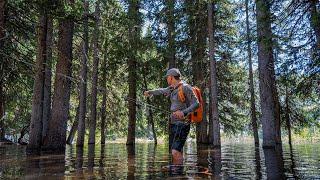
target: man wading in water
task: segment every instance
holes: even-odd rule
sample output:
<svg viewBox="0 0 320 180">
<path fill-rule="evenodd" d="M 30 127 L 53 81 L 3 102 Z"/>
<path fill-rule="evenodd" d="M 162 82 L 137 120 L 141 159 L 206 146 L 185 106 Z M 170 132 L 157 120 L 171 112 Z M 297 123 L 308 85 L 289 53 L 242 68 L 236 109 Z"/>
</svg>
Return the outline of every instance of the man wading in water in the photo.
<svg viewBox="0 0 320 180">
<path fill-rule="evenodd" d="M 189 114 L 194 111 L 199 107 L 199 102 L 192 89 L 192 87 L 181 80 L 181 75 L 179 69 L 173 68 L 168 70 L 165 76 L 169 87 L 146 91 L 144 93 L 145 96 L 157 95 L 161 95 L 170 96 L 171 106 L 170 110 L 172 113 L 170 123 L 171 128 L 170 129 L 170 138 L 169 143 L 171 146 L 171 151 L 173 159 L 172 163 L 175 165 L 181 165 L 183 162 L 183 155 L 182 153 L 184 144 L 185 144 L 188 134 L 190 130 L 190 123 L 186 123 L 188 115 Z M 185 102 L 180 102 L 178 94 L 178 87 L 182 86 L 185 97 Z"/>
</svg>

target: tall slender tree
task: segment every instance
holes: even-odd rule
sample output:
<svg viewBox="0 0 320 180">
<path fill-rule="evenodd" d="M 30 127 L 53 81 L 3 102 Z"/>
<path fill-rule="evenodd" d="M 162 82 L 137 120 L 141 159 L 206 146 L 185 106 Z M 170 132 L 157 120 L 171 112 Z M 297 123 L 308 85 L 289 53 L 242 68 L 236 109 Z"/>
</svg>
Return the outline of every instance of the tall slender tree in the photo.
<svg viewBox="0 0 320 180">
<path fill-rule="evenodd" d="M 46 135 L 48 129 L 48 125 L 51 115 L 51 86 L 52 72 L 51 74 L 52 68 L 52 55 L 53 35 L 53 22 L 52 15 L 48 14 L 47 19 L 47 23 L 46 50 L 46 54 L 45 73 L 44 71 L 45 77 L 44 83 L 43 98 L 43 113 L 42 117 L 43 117 L 42 137 L 43 139 Z"/>
<path fill-rule="evenodd" d="M 87 106 L 86 107 L 87 93 L 87 70 L 88 50 L 88 21 L 89 5 L 88 1 L 84 0 L 83 2 L 84 6 L 83 25 L 83 34 L 82 51 L 81 68 L 80 79 L 81 77 L 80 86 L 80 91 L 79 110 L 79 114 L 77 140 L 77 146 L 81 148 L 84 144 L 85 132 L 85 122 Z"/>
<path fill-rule="evenodd" d="M 5 137 L 4 117 L 4 107 L 5 103 L 4 92 L 3 73 L 4 65 L 2 62 L 0 65 L 0 141 L 4 139 Z M 5 35 L 5 10 L 6 0 L 0 0 L 0 49 L 1 51 L 4 47 Z M 3 61 L 3 55 L 0 55 L 0 61 Z"/>
<path fill-rule="evenodd" d="M 140 2 L 139 0 L 129 0 L 128 16 L 131 21 L 129 29 L 130 37 L 129 36 L 130 51 L 128 59 L 129 77 L 128 76 L 129 92 L 129 97 L 131 100 L 136 100 L 137 77 L 136 69 L 137 67 L 137 51 L 140 31 L 141 27 L 139 14 Z M 136 104 L 134 101 L 130 101 L 128 102 L 129 114 L 129 118 L 128 129 L 127 140 L 126 144 L 129 145 L 134 145 L 135 143 L 135 137 L 136 115 Z"/>
<path fill-rule="evenodd" d="M 72 45 L 74 25 L 74 19 L 72 16 L 65 13 L 63 18 L 59 19 L 59 26 L 58 49 L 58 61 L 56 65 L 55 79 L 53 100 L 52 107 L 52 115 L 48 125 L 48 131 L 42 148 L 43 150 L 58 151 L 65 151 L 66 137 L 67 122 L 69 115 L 69 108 L 71 80 L 70 81 L 72 62 Z M 74 2 L 70 0 L 71 1 L 66 2 L 70 5 Z"/>
<path fill-rule="evenodd" d="M 67 144 L 71 145 L 72 143 L 77 130 L 79 117 L 79 107 L 77 107 L 76 114 L 76 115 L 73 122 L 71 129 L 66 141 Z"/>
<path fill-rule="evenodd" d="M 167 49 L 166 58 L 169 63 L 169 69 L 172 68 L 176 67 L 175 48 L 175 18 L 174 13 L 175 5 L 175 1 L 169 0 L 165 0 L 165 5 L 166 11 L 165 15 L 167 28 Z"/>
<path fill-rule="evenodd" d="M 315 0 L 309 0 L 310 2 L 310 19 L 311 25 L 315 34 L 316 38 L 316 47 L 317 51 L 320 51 L 320 14 L 318 8 L 317 10 L 317 5 L 319 5 L 319 1 Z"/>
<path fill-rule="evenodd" d="M 215 21 L 216 21 L 215 16 L 215 4 L 213 1 L 209 1 L 208 6 L 207 4 L 208 10 L 208 25 L 209 43 L 209 47 L 210 69 L 210 98 L 212 115 L 210 124 L 209 125 L 209 140 L 212 145 L 217 147 L 221 146 L 220 133 L 220 127 L 218 111 L 218 102 L 217 75 L 216 62 L 214 56 L 215 50 L 214 43 Z"/>
<path fill-rule="evenodd" d="M 189 21 L 189 27 L 190 45 L 192 64 L 193 80 L 193 84 L 199 87 L 200 89 L 205 90 L 206 86 L 205 85 L 204 75 L 205 63 L 206 40 L 207 30 L 207 24 L 205 23 L 207 18 L 207 7 L 205 1 L 194 1 L 190 0 L 186 1 L 187 5 Z M 197 143 L 208 143 L 207 120 L 205 115 L 203 121 L 197 125 L 196 130 L 196 137 Z M 204 103 L 206 98 L 205 96 L 204 96 Z M 204 110 L 206 109 L 204 104 Z"/>
<path fill-rule="evenodd" d="M 273 88 L 276 88 L 275 81 L 274 66 L 273 49 L 272 45 L 273 43 L 272 39 L 271 22 L 270 6 L 271 1 L 256 0 L 256 5 L 257 32 L 258 42 L 258 55 L 259 75 L 260 97 L 260 101 L 262 114 L 261 119 L 263 131 L 263 147 L 275 147 L 276 143 L 277 132 L 276 123 L 277 118 L 276 111 L 277 105 L 275 95 L 276 90 Z"/>
<path fill-rule="evenodd" d="M 89 135 L 88 144 L 95 144 L 96 123 L 97 112 L 97 89 L 98 77 L 99 57 L 99 22 L 100 16 L 99 1 L 96 2 L 95 17 L 95 28 L 93 36 L 93 44 L 94 52 L 93 67 L 92 86 L 92 90 L 91 97 L 92 95 L 91 106 L 91 114 L 90 118 Z"/>
<path fill-rule="evenodd" d="M 259 145 L 258 131 L 257 122 L 256 111 L 255 100 L 255 96 L 253 80 L 252 62 L 252 58 L 251 41 L 252 43 L 251 36 L 249 18 L 249 0 L 247 0 L 245 1 L 246 7 L 246 28 L 247 32 L 246 33 L 247 43 L 247 47 L 249 66 L 249 85 L 250 97 L 251 115 L 251 123 L 254 137 L 254 141 L 256 145 Z"/>
<path fill-rule="evenodd" d="M 43 121 L 43 106 L 44 92 L 45 74 L 45 70 L 47 55 L 46 47 L 47 41 L 46 43 L 47 35 L 47 12 L 46 8 L 42 8 L 39 16 L 38 37 L 38 51 L 36 65 L 36 70 L 33 91 L 32 112 L 31 116 L 30 131 L 28 148 L 26 148 L 30 151 L 36 150 L 40 150 L 41 146 L 42 139 Z"/>
<path fill-rule="evenodd" d="M 102 75 L 102 86 L 105 88 L 102 90 L 103 94 L 101 109 L 101 144 L 105 144 L 105 139 L 106 131 L 105 133 L 106 127 L 106 110 L 107 92 L 107 54 L 105 51 L 105 53 L 102 65 L 103 74 Z M 107 43 L 107 41 L 104 42 Z"/>
</svg>

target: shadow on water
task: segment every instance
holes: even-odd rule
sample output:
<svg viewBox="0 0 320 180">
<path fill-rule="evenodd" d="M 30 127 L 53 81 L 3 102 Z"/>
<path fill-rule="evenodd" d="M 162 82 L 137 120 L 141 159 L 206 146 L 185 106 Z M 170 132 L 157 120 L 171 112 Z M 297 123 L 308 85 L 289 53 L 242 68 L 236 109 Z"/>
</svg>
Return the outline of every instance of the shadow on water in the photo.
<svg viewBox="0 0 320 180">
<path fill-rule="evenodd" d="M 255 145 L 255 165 L 256 179 L 260 179 L 262 178 L 261 167 L 261 162 L 260 151 L 259 146 Z"/>
<path fill-rule="evenodd" d="M 282 149 L 281 147 L 277 147 L 275 148 L 269 148 L 263 149 L 265 159 L 266 171 L 268 180 L 269 179 L 285 179 L 284 170 L 284 165 L 282 153 Z"/>
<path fill-rule="evenodd" d="M 135 157 L 135 146 L 126 146 L 127 150 L 127 168 L 128 166 L 127 175 L 127 179 L 131 180 L 134 179 L 135 179 L 135 166 L 136 162 Z"/>
<path fill-rule="evenodd" d="M 244 143 L 229 144 L 225 144 L 220 148 L 212 148 L 209 146 L 203 146 L 197 145 L 193 142 L 188 142 L 184 149 L 184 161 L 182 173 L 174 173 L 170 172 L 170 156 L 167 145 L 160 144 L 156 146 L 151 143 L 140 143 L 133 146 L 127 146 L 124 144 L 112 143 L 104 145 L 92 145 L 81 148 L 73 146 L 67 146 L 65 154 L 53 154 L 27 155 L 23 146 L 8 145 L 0 147 L 0 179 L 19 179 L 23 178 L 30 179 L 125 179 L 213 179 L 282 179 L 286 178 L 293 179 L 320 179 L 320 144 L 305 144 L 301 145 L 297 144 L 291 146 L 284 144 L 283 148 L 267 149 Z"/>
</svg>

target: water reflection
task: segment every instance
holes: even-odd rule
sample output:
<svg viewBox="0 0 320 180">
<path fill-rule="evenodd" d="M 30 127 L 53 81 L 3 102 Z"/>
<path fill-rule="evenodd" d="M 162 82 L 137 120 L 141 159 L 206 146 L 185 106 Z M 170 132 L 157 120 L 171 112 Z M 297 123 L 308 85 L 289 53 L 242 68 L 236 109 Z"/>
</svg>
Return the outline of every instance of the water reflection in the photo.
<svg viewBox="0 0 320 180">
<path fill-rule="evenodd" d="M 131 146 L 128 145 L 126 146 L 127 150 L 127 165 L 128 169 L 127 174 L 127 179 L 131 180 L 134 179 L 135 179 L 135 162 L 136 164 L 135 157 L 135 146 Z"/>
<path fill-rule="evenodd" d="M 282 157 L 282 148 L 275 147 L 277 148 L 269 148 L 263 149 L 264 153 L 265 161 L 267 176 L 268 179 L 285 179 L 284 171 L 284 165 Z"/>
<path fill-rule="evenodd" d="M 25 147 L 19 146 L 4 146 L 0 147 L 0 179 L 18 179 L 29 178 L 48 179 L 46 178 L 59 179 L 124 179 L 164 179 L 171 178 L 176 179 L 180 178 L 187 179 L 278 179 L 286 178 L 297 179 L 320 179 L 320 144 L 296 145 L 291 146 L 283 145 L 283 154 L 280 149 L 263 149 L 250 144 L 225 144 L 220 148 L 212 148 L 209 146 L 198 146 L 193 142 L 188 142 L 184 150 L 184 157 L 183 174 L 173 174 L 169 172 L 170 157 L 167 146 L 160 144 L 156 146 L 151 143 L 146 143 L 138 144 L 134 147 L 123 144 L 107 144 L 103 146 L 98 145 L 79 148 L 68 146 L 65 154 L 41 154 L 37 156 L 27 156 L 25 152 Z"/>
<path fill-rule="evenodd" d="M 261 162 L 260 151 L 259 146 L 255 145 L 255 165 L 256 179 L 260 179 L 262 178 L 261 167 Z"/>
<path fill-rule="evenodd" d="M 208 158 L 209 166 L 209 172 L 212 173 L 213 178 L 216 179 L 221 179 L 221 171 L 222 167 L 221 156 L 221 148 L 219 147 L 217 148 L 210 148 L 209 155 L 209 160 Z"/>
</svg>

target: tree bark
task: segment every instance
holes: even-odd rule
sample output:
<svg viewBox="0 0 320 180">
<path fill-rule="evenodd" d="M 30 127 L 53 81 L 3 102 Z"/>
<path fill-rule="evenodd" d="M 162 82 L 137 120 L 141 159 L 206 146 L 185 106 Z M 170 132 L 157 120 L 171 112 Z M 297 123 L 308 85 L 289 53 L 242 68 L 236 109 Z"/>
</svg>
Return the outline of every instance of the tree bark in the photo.
<svg viewBox="0 0 320 180">
<path fill-rule="evenodd" d="M 106 109 L 107 91 L 107 59 L 107 55 L 105 54 L 102 66 L 103 70 L 102 81 L 102 85 L 104 88 L 103 92 L 103 96 L 101 108 L 101 144 L 105 144 L 105 140 L 106 118 Z"/>
<path fill-rule="evenodd" d="M 217 79 L 217 75 L 216 62 L 214 56 L 215 51 L 214 46 L 214 39 L 215 25 L 214 27 L 215 21 L 215 5 L 212 1 L 208 3 L 208 23 L 209 43 L 209 47 L 210 67 L 210 80 L 211 82 L 210 87 L 211 93 L 210 95 L 211 99 L 212 117 L 212 121 L 210 125 L 208 126 L 212 126 L 212 128 L 208 128 L 213 130 L 213 132 L 209 132 L 211 137 L 211 139 L 210 144 L 211 142 L 213 146 L 219 147 L 221 146 L 220 133 L 220 127 L 218 111 L 218 98 Z"/>
<path fill-rule="evenodd" d="M 45 65 L 47 57 L 46 56 L 47 51 L 46 50 L 47 27 L 47 13 L 43 10 L 40 14 L 39 18 L 38 37 L 38 50 L 36 66 L 36 70 L 33 90 L 33 94 L 32 109 L 29 138 L 29 143 L 27 147 L 27 151 L 31 152 L 40 150 L 42 142 L 43 119 L 43 100 L 44 94 L 45 72 Z"/>
<path fill-rule="evenodd" d="M 167 60 L 169 63 L 169 70 L 170 68 L 174 68 L 176 67 L 175 50 L 175 22 L 174 11 L 175 1 L 169 0 L 165 0 L 166 11 L 166 15 L 167 33 L 167 51 L 166 56 L 167 54 Z"/>
<path fill-rule="evenodd" d="M 48 14 L 47 21 L 47 27 L 46 46 L 46 54 L 45 73 L 44 71 L 45 78 L 44 82 L 43 101 L 43 116 L 42 114 L 43 119 L 42 140 L 43 141 L 48 129 L 48 123 L 50 119 L 51 115 L 51 86 L 52 72 L 51 74 L 52 66 L 52 58 L 53 30 L 53 21 L 52 17 Z"/>
<path fill-rule="evenodd" d="M 251 38 L 251 34 L 249 24 L 250 26 L 249 21 L 249 0 L 246 0 L 246 22 L 247 36 L 246 34 L 247 40 L 247 48 L 249 64 L 249 86 L 250 96 L 251 114 L 251 120 L 253 133 L 254 137 L 254 141 L 255 145 L 259 145 L 258 129 L 257 124 L 256 110 L 255 103 L 254 83 L 253 78 L 252 61 Z"/>
<path fill-rule="evenodd" d="M 289 94 L 286 86 L 286 91 L 285 102 L 286 106 L 285 111 L 285 117 L 286 123 L 288 134 L 288 142 L 290 146 L 292 145 L 291 130 L 290 115 L 289 117 L 290 112 L 289 101 Z"/>
<path fill-rule="evenodd" d="M 202 91 L 202 96 L 206 99 L 203 92 L 206 88 L 205 84 L 204 75 L 205 56 L 206 44 L 207 24 L 205 24 L 207 16 L 206 11 L 206 3 L 201 1 L 187 1 L 187 6 L 189 17 L 189 24 L 190 30 L 189 34 L 191 38 L 189 43 L 191 52 L 192 65 L 193 77 L 193 84 L 199 87 Z M 205 115 L 201 123 L 197 124 L 196 129 L 196 139 L 197 143 L 208 143 L 207 120 Z M 206 110 L 205 103 L 204 105 L 204 110 Z M 206 114 L 206 112 L 203 113 Z"/>
<path fill-rule="evenodd" d="M 0 111 L 0 141 L 5 139 L 5 132 L 4 121 L 3 117 L 5 113 L 4 108 L 5 103 L 4 90 L 4 84 L 2 79 L 3 73 L 4 64 L 1 63 L 0 68 L 1 72 L 0 73 Z M 4 49 L 5 35 L 5 8 L 6 1 L 4 0 L 0 0 L 0 48 L 1 50 Z M 0 59 L 2 62 L 4 58 L 1 54 L 0 57 Z"/>
<path fill-rule="evenodd" d="M 274 63 L 272 45 L 273 44 L 272 39 L 271 23 L 270 14 L 270 2 L 261 0 L 257 0 L 256 3 L 257 9 L 256 7 L 257 25 L 258 47 L 259 80 L 260 92 L 260 101 L 262 114 L 261 119 L 263 131 L 263 147 L 275 147 L 276 143 L 276 104 L 274 96 L 275 90 Z"/>
<path fill-rule="evenodd" d="M 154 144 L 157 144 L 157 136 L 155 130 L 153 115 L 152 109 L 148 107 L 147 112 L 148 128 L 151 125 L 152 132 L 154 140 Z M 148 89 L 146 77 L 146 73 L 144 73 L 143 77 L 144 83 L 144 88 L 147 90 Z M 148 96 L 147 98 L 147 103 L 150 104 L 151 104 L 150 98 Z M 149 129 L 148 130 L 149 132 Z"/>
<path fill-rule="evenodd" d="M 97 107 L 97 87 L 98 77 L 99 57 L 98 58 L 99 50 L 98 40 L 99 36 L 99 19 L 100 17 L 99 2 L 96 2 L 95 19 L 95 28 L 93 36 L 93 42 L 94 54 L 93 67 L 92 86 L 92 90 L 91 97 L 92 95 L 91 108 L 91 113 L 90 120 L 89 135 L 88 144 L 95 144 L 95 133 L 96 129 Z"/>
<path fill-rule="evenodd" d="M 87 72 L 88 42 L 88 15 L 89 3 L 85 0 L 84 1 L 84 10 L 83 31 L 83 44 L 82 55 L 81 66 L 81 70 L 80 79 L 81 77 L 80 86 L 80 90 L 79 111 L 79 120 L 78 125 L 77 142 L 77 146 L 79 147 L 83 147 L 84 143 L 85 133 L 85 125 L 86 111 L 87 91 Z"/>
<path fill-rule="evenodd" d="M 320 51 L 320 18 L 319 11 L 317 9 L 317 3 L 319 3 L 319 1 L 317 0 L 310 0 L 310 8 L 311 20 L 310 18 L 311 25 L 314 31 L 316 38 L 316 50 L 319 51 Z"/>
<path fill-rule="evenodd" d="M 18 142 L 20 145 L 24 145 L 27 143 L 22 141 L 22 140 L 25 134 L 28 132 L 29 126 L 25 126 L 21 129 L 20 133 L 20 137 L 18 138 Z"/>
<path fill-rule="evenodd" d="M 76 116 L 75 116 L 73 124 L 68 137 L 66 143 L 70 145 L 72 144 L 75 134 L 77 130 L 79 118 L 79 107 L 77 107 L 76 114 Z"/>
<path fill-rule="evenodd" d="M 46 151 L 53 151 L 58 152 L 65 151 L 67 122 L 69 115 L 69 108 L 71 80 L 70 81 L 72 62 L 72 44 L 73 36 L 74 22 L 73 18 L 69 16 L 65 16 L 59 20 L 58 55 L 58 61 L 56 65 L 56 75 L 55 80 L 53 100 L 52 107 L 52 114 L 51 118 L 49 122 L 47 135 L 44 141 L 44 145 L 42 149 Z"/>
<path fill-rule="evenodd" d="M 132 24 L 130 28 L 130 34 L 133 35 L 129 38 L 129 42 L 131 46 L 130 51 L 130 56 L 128 60 L 129 75 L 128 79 L 129 89 L 129 98 L 133 100 L 137 100 L 136 99 L 137 77 L 136 69 L 137 65 L 137 51 L 140 31 L 141 27 L 139 15 L 139 0 L 129 0 L 129 8 L 128 10 L 129 18 L 132 19 Z M 128 132 L 126 145 L 134 145 L 135 143 L 135 137 L 136 115 L 136 103 L 133 101 L 128 102 L 129 115 Z"/>
<path fill-rule="evenodd" d="M 1 80 L 0 83 L 0 141 L 4 140 L 5 138 L 5 133 L 4 118 L 5 111 L 4 110 L 4 99 L 3 86 Z"/>
</svg>

